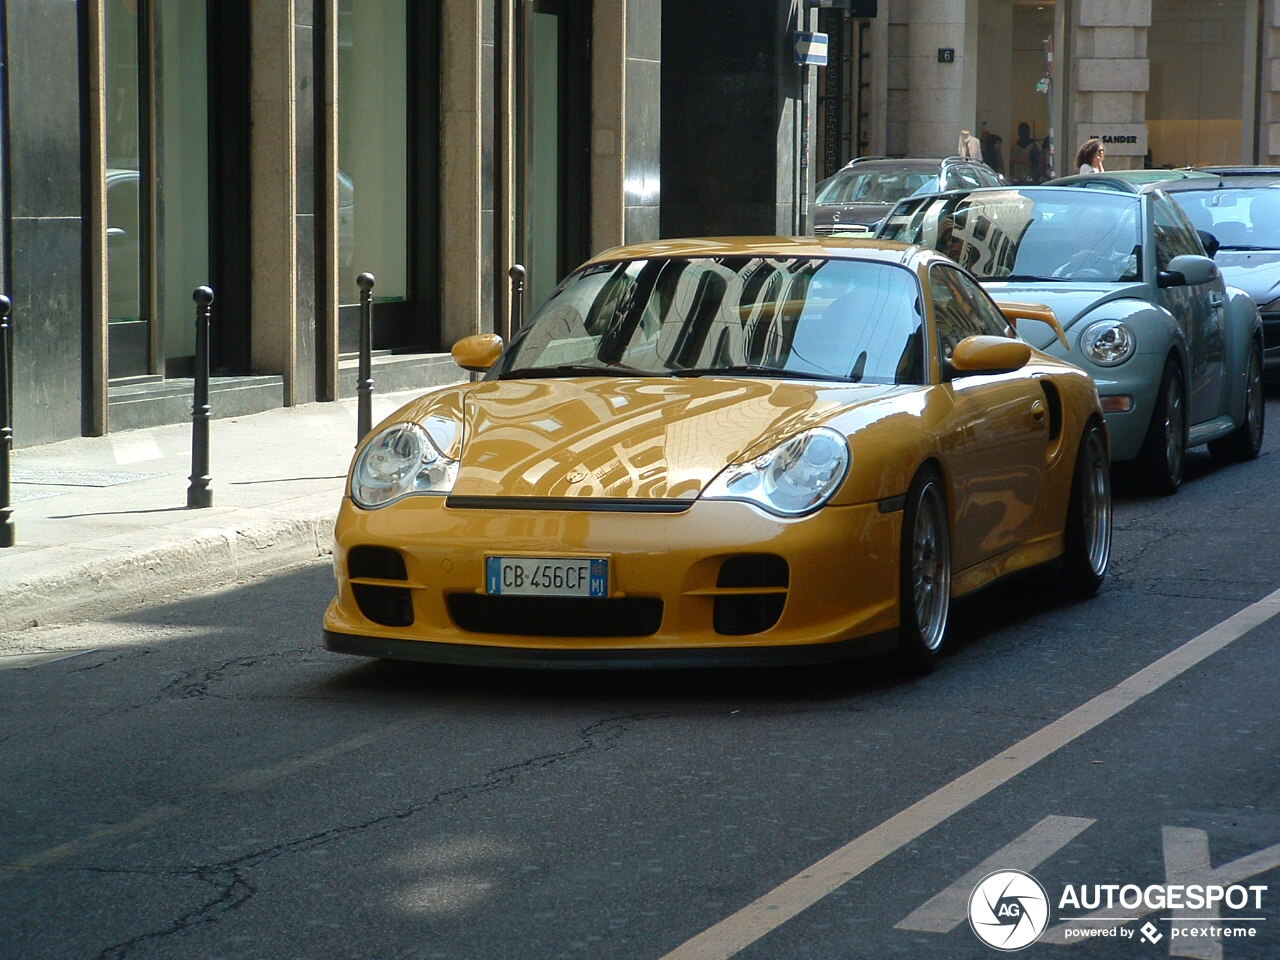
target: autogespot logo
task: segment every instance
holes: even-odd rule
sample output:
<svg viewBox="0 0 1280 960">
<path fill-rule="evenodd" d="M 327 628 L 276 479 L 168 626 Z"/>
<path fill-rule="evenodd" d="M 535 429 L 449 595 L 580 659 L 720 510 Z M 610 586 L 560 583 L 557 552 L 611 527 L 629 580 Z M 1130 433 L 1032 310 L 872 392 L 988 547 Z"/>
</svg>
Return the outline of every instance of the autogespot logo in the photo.
<svg viewBox="0 0 1280 960">
<path fill-rule="evenodd" d="M 1019 870 L 1004 870 L 990 873 L 978 883 L 969 897 L 968 914 L 971 929 L 983 943 L 998 950 L 1013 951 L 1022 949 L 1037 941 L 1046 928 L 1049 918 L 1049 901 L 1045 890 L 1035 878 Z"/>
</svg>

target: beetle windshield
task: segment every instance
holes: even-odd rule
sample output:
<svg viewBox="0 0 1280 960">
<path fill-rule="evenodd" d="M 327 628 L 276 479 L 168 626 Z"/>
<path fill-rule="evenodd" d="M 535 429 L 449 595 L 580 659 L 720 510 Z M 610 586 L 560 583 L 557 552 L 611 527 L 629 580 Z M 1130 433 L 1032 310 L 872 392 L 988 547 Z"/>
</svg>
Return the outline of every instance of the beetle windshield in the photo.
<svg viewBox="0 0 1280 960">
<path fill-rule="evenodd" d="M 1248 249 L 1280 250 L 1280 187 L 1236 188 L 1169 192 L 1169 196 L 1182 208 L 1196 228 L 1211 233 L 1219 242 L 1222 249 Z"/>
<path fill-rule="evenodd" d="M 1142 275 L 1141 198 L 1135 195 L 1097 191 L 1078 191 L 1053 187 L 1021 190 L 992 190 L 911 201 L 896 209 L 880 234 L 884 238 L 926 245 L 947 255 L 976 274 L 982 280 L 1029 280 L 1109 282 L 1139 280 Z"/>
<path fill-rule="evenodd" d="M 918 281 L 905 267 L 867 260 L 743 257 L 641 259 L 591 265 L 568 277 L 518 334 L 490 375 L 500 378 L 601 375 L 696 376 L 717 374 L 893 384 L 923 382 L 923 324 Z"/>
<path fill-rule="evenodd" d="M 905 197 L 913 195 L 923 187 L 935 185 L 938 177 L 937 170 L 915 169 L 859 170 L 856 168 L 837 172 L 821 190 L 816 199 L 819 204 L 868 203 L 893 203 Z"/>
</svg>

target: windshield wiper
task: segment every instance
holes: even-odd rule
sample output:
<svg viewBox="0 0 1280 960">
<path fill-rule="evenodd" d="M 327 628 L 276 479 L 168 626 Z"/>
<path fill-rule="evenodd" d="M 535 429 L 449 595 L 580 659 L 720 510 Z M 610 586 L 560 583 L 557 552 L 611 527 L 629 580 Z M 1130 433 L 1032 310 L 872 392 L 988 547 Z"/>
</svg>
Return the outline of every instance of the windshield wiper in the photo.
<svg viewBox="0 0 1280 960">
<path fill-rule="evenodd" d="M 1267 246 L 1236 244 L 1220 244 L 1217 250 L 1240 251 L 1273 251 L 1280 248 L 1276 246 Z"/>
<path fill-rule="evenodd" d="M 547 378 L 565 376 L 593 375 L 608 376 L 641 376 L 650 377 L 667 375 L 665 371 L 648 370 L 623 364 L 599 365 L 595 364 L 575 363 L 543 367 L 518 368 L 500 373 L 498 379 L 507 379 Z"/>
<path fill-rule="evenodd" d="M 1012 274 L 1001 276 L 984 276 L 976 278 L 981 282 L 994 282 L 998 281 L 1021 282 L 1070 282 L 1070 278 L 1062 277 L 1045 276 L 1029 274 Z"/>
<path fill-rule="evenodd" d="M 792 379 L 852 382 L 850 378 L 829 374 L 815 373 L 772 367 L 756 364 L 738 364 L 715 367 L 677 369 L 670 371 L 670 375 L 680 377 L 751 375 Z"/>
</svg>

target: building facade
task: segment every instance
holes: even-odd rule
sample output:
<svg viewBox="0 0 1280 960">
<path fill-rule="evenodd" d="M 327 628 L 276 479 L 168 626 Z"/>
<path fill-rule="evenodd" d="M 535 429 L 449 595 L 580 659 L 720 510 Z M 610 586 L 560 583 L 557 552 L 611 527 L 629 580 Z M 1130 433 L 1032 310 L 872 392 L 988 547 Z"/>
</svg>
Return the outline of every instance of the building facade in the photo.
<svg viewBox="0 0 1280 960">
<path fill-rule="evenodd" d="M 855 155 L 944 156 L 955 153 L 961 129 L 999 140 L 999 161 L 1007 170 L 1020 124 L 1037 140 L 1052 139 L 1055 173 L 1073 172 L 1074 147 L 1091 135 L 1108 140 L 1108 167 L 1280 161 L 1280 0 L 736 0 L 732 3 L 638 0 L 0 0 L 0 288 L 14 299 L 16 438 L 23 445 L 185 419 L 190 412 L 195 286 L 214 287 L 213 409 L 223 416 L 351 394 L 356 380 L 357 273 L 375 274 L 375 381 L 379 390 L 425 386 L 459 377 L 446 352 L 464 334 L 504 330 L 511 307 L 509 266 L 527 267 L 526 315 L 576 263 L 605 247 L 664 236 L 803 233 L 815 183 Z M 801 68 L 793 57 L 797 29 L 830 35 L 830 66 Z"/>
<path fill-rule="evenodd" d="M 1075 173 L 1074 154 L 1081 142 L 1096 135 L 1106 142 L 1108 169 L 1280 162 L 1280 2 L 1267 0 L 877 0 L 871 17 L 857 17 L 838 9 L 822 10 L 822 25 L 833 37 L 833 59 L 821 82 L 818 136 L 823 145 L 819 177 L 856 155 L 943 156 L 955 153 L 961 129 L 1000 137 L 1000 160 L 1006 171 L 1020 124 L 1026 123 L 1032 139 L 1051 138 L 1054 174 Z"/>
<path fill-rule="evenodd" d="M 459 377 L 446 352 L 454 340 L 475 331 L 502 330 L 510 304 L 507 265 L 526 264 L 529 300 L 545 297 L 561 276 L 595 249 L 657 236 L 661 0 L 0 0 L 3 53 L 3 274 L 0 285 L 14 299 L 16 437 L 24 445 L 189 417 L 194 339 L 193 288 L 206 283 L 215 290 L 212 348 L 214 414 L 227 415 L 351 394 L 354 388 L 359 272 L 375 274 L 375 379 L 379 389 L 425 385 Z"/>
</svg>

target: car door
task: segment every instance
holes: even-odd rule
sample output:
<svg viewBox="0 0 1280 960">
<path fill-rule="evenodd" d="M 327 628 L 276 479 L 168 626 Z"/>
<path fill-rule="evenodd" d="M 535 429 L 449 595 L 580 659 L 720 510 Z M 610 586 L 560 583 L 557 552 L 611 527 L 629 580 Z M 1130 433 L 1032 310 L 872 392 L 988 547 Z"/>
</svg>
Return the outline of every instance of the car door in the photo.
<svg viewBox="0 0 1280 960">
<path fill-rule="evenodd" d="M 930 269 L 930 287 L 944 395 L 950 398 L 951 411 L 939 439 L 952 488 L 954 528 L 953 549 L 956 569 L 963 569 L 1011 550 L 1022 541 L 1040 498 L 1049 440 L 1045 398 L 1039 383 L 1022 371 L 991 375 L 956 375 L 949 367 L 950 354 L 961 340 L 974 335 L 1014 336 L 1002 314 L 976 282 L 959 269 L 940 263 Z"/>
<path fill-rule="evenodd" d="M 1160 289 L 1161 302 L 1173 315 L 1184 331 L 1190 352 L 1188 377 L 1190 387 L 1189 416 L 1191 424 L 1206 422 L 1220 414 L 1224 396 L 1225 358 L 1224 320 L 1225 285 L 1219 274 L 1209 283 Z M 1186 254 L 1204 255 L 1204 250 L 1192 226 L 1183 213 L 1162 193 L 1152 196 L 1157 270 L 1166 270 L 1171 257 Z"/>
</svg>

